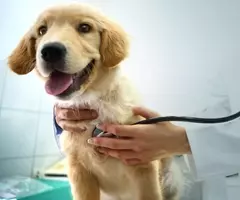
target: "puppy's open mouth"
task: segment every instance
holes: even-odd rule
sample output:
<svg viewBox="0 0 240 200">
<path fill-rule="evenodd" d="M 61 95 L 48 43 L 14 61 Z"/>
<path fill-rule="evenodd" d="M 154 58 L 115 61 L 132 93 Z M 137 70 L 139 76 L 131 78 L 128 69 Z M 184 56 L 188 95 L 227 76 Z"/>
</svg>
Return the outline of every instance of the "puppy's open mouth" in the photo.
<svg viewBox="0 0 240 200">
<path fill-rule="evenodd" d="M 73 74 L 69 74 L 65 73 L 55 70 L 50 76 L 49 80 L 46 82 L 45 87 L 46 92 L 51 95 L 56 96 L 62 97 L 70 94 L 75 91 L 79 90 L 82 84 L 84 84 L 88 79 L 94 67 L 95 62 L 93 59 L 83 70 L 78 73 Z"/>
</svg>

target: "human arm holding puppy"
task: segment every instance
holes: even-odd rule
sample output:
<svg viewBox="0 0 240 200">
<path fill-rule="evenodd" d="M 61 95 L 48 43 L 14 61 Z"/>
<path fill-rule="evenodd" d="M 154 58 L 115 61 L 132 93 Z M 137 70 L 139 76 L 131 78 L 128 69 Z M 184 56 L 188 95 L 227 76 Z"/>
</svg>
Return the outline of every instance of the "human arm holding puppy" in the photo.
<svg viewBox="0 0 240 200">
<path fill-rule="evenodd" d="M 99 127 L 101 129 L 107 132 L 112 133 L 118 136 L 128 137 L 128 139 L 120 139 L 100 137 L 96 137 L 89 140 L 88 142 L 99 147 L 98 150 L 102 153 L 121 159 L 124 163 L 132 165 L 151 161 L 161 157 L 166 157 L 170 155 L 178 155 L 191 153 L 191 152 L 185 130 L 183 127 L 177 126 L 169 122 L 162 122 L 164 123 L 141 125 L 118 125 L 106 124 Z M 97 112 L 90 110 L 82 110 L 64 109 L 55 107 L 55 110 L 57 123 L 65 130 L 81 133 L 87 128 L 83 126 L 82 120 L 89 120 L 97 118 Z M 145 108 L 137 107 L 132 109 L 135 115 L 139 115 L 145 118 L 150 118 L 159 116 L 158 114 Z"/>
</svg>

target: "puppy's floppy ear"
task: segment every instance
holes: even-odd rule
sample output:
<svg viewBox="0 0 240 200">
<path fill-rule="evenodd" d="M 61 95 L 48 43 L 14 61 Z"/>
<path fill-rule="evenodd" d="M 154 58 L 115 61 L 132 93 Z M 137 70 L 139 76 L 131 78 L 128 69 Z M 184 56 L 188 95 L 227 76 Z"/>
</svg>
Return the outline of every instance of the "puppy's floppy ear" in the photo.
<svg viewBox="0 0 240 200">
<path fill-rule="evenodd" d="M 26 74 L 32 71 L 35 66 L 36 58 L 36 51 L 35 47 L 36 39 L 32 36 L 31 36 L 30 32 L 29 32 L 24 35 L 24 36 L 8 58 L 8 64 L 11 70 L 16 73 L 21 75 Z"/>
<path fill-rule="evenodd" d="M 104 21 L 106 22 L 103 22 L 103 30 L 101 35 L 101 39 L 100 52 L 103 66 L 106 67 L 114 67 L 120 63 L 128 54 L 129 41 L 128 40 L 127 35 L 121 27 L 113 22 L 108 21 Z"/>
</svg>

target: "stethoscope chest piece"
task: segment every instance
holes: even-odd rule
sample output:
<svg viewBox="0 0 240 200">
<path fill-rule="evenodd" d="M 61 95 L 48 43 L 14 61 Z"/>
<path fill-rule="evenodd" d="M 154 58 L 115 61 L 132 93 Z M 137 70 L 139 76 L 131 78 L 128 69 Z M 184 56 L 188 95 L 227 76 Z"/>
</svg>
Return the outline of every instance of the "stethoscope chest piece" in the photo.
<svg viewBox="0 0 240 200">
<path fill-rule="evenodd" d="M 92 137 L 105 137 L 112 138 L 116 138 L 116 135 L 109 133 L 103 131 L 95 126 L 95 127 L 92 133 Z"/>
</svg>

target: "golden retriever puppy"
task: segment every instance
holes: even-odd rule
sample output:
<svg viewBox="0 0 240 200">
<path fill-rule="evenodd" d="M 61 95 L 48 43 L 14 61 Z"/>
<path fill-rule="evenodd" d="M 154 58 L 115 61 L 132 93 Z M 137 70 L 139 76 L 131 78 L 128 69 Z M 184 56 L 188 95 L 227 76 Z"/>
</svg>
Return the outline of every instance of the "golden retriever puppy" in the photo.
<svg viewBox="0 0 240 200">
<path fill-rule="evenodd" d="M 116 200 L 175 200 L 179 198 L 179 191 L 181 180 L 178 175 L 178 168 L 170 159 L 160 159 L 144 165 L 134 166 L 128 166 L 116 159 L 99 154 L 87 141 L 92 135 L 93 128 L 99 123 L 107 122 L 111 123 L 128 124 L 141 120 L 140 116 L 134 116 L 130 107 L 141 104 L 138 96 L 130 81 L 121 71 L 119 64 L 127 57 L 129 44 L 127 35 L 121 27 L 97 10 L 85 4 L 75 4 L 58 5 L 48 8 L 41 14 L 31 29 L 27 32 L 9 58 L 9 66 L 16 74 L 26 74 L 34 69 L 44 80 L 46 92 L 55 97 L 56 103 L 63 107 L 70 107 L 79 106 L 97 110 L 99 114 L 98 119 L 84 124 L 86 131 L 81 134 L 64 131 L 61 136 L 61 146 L 66 155 L 68 166 L 68 177 L 71 185 L 72 195 L 75 200 L 99 200 L 101 191 Z"/>
</svg>

